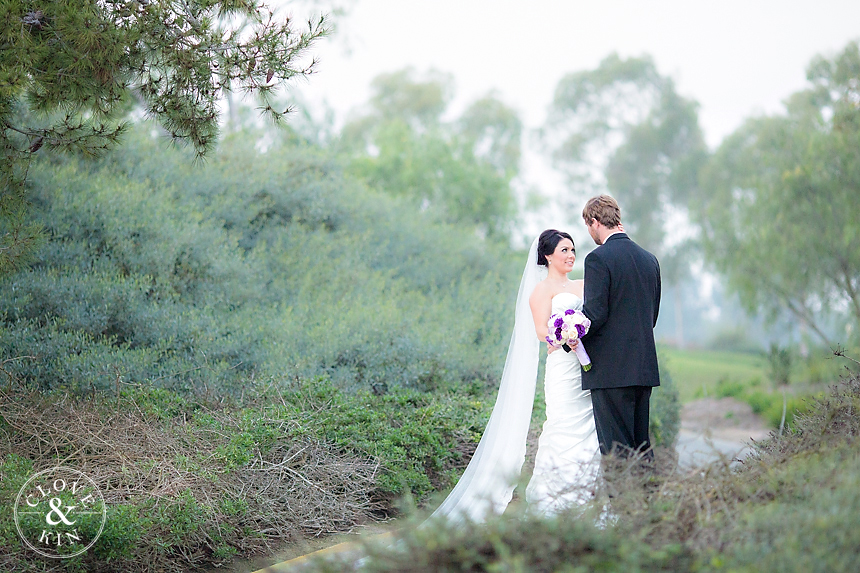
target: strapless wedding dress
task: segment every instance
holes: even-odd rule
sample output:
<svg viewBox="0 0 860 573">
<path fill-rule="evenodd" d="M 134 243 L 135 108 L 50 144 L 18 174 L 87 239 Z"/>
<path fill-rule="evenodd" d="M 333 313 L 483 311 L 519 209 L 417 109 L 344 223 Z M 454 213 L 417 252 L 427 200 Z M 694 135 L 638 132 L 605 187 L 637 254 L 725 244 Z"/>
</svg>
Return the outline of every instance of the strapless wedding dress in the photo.
<svg viewBox="0 0 860 573">
<path fill-rule="evenodd" d="M 574 504 L 581 504 L 590 500 L 599 469 L 599 444 L 595 428 L 590 391 L 582 389 L 580 364 L 574 352 L 568 353 L 560 350 L 547 355 L 545 381 L 546 419 L 540 436 L 533 475 L 526 489 L 526 498 L 530 510 L 547 515 L 556 513 Z M 552 313 L 558 313 L 570 308 L 581 310 L 583 302 L 581 298 L 571 293 L 561 293 L 552 298 Z"/>
</svg>

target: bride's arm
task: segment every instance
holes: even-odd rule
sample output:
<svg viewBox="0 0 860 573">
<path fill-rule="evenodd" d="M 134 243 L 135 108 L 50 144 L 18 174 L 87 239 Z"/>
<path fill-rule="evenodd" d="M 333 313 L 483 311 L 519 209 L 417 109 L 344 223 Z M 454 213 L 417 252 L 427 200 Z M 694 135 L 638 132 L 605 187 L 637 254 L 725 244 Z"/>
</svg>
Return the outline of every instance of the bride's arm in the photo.
<svg viewBox="0 0 860 573">
<path fill-rule="evenodd" d="M 542 342 L 546 342 L 546 338 L 548 334 L 548 329 L 547 324 L 551 315 L 551 299 L 543 284 L 538 284 L 529 298 L 529 302 L 535 326 L 537 338 Z"/>
</svg>

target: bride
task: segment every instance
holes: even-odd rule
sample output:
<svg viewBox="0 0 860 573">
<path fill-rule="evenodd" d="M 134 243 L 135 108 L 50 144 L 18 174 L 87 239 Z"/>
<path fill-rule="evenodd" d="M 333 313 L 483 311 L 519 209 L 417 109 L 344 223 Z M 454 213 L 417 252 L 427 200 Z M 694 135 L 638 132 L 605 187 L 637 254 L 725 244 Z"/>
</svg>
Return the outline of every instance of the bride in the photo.
<svg viewBox="0 0 860 573">
<path fill-rule="evenodd" d="M 550 229 L 543 232 L 531 245 L 519 290 L 515 311 L 515 323 L 496 402 L 481 440 L 462 477 L 430 519 L 442 516 L 455 521 L 484 521 L 489 515 L 502 513 L 510 501 L 525 458 L 527 437 L 532 411 L 541 343 L 545 341 L 550 314 L 570 308 L 582 309 L 583 281 L 567 279 L 576 257 L 573 241 L 569 234 Z M 525 492 L 530 510 L 545 514 L 555 513 L 574 503 L 584 503 L 589 497 L 586 490 L 596 480 L 599 448 L 592 411 L 590 393 L 581 389 L 581 369 L 575 353 L 555 352 L 551 350 L 547 359 L 545 380 L 546 412 L 547 418 L 540 438 L 533 476 Z"/>
</svg>

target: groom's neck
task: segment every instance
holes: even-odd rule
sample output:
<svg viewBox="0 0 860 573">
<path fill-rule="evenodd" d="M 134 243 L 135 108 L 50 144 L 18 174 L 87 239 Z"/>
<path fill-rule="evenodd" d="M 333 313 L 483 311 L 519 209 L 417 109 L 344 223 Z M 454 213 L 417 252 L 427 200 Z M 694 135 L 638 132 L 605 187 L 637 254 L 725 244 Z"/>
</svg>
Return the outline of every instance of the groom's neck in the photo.
<svg viewBox="0 0 860 573">
<path fill-rule="evenodd" d="M 602 227 L 601 232 L 599 237 L 601 240 L 600 244 L 604 244 L 607 239 L 611 236 L 618 233 L 623 232 L 617 227 Z"/>
</svg>

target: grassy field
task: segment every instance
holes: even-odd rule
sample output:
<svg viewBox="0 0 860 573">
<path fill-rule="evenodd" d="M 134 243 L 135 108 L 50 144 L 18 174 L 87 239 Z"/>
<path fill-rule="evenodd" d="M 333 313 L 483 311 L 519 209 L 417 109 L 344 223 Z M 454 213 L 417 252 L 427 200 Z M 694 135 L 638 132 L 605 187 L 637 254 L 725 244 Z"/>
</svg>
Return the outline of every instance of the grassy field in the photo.
<svg viewBox="0 0 860 573">
<path fill-rule="evenodd" d="M 718 382 L 722 380 L 751 385 L 757 381 L 765 387 L 769 387 L 767 372 L 767 361 L 764 356 L 745 353 L 702 350 L 683 350 L 666 347 L 660 347 L 660 356 L 671 375 L 679 391 L 681 402 L 685 403 L 698 398 L 713 395 Z"/>
</svg>

